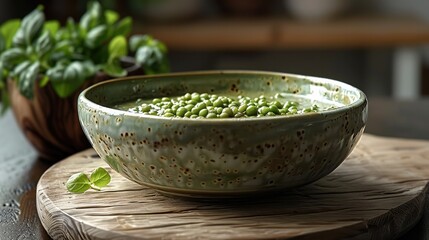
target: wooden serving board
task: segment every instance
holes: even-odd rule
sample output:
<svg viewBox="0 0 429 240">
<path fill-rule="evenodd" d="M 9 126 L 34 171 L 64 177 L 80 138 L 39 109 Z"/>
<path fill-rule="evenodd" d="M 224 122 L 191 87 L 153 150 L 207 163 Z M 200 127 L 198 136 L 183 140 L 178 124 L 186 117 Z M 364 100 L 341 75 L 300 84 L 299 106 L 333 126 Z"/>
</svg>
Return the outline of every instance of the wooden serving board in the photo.
<svg viewBox="0 0 429 240">
<path fill-rule="evenodd" d="M 135 184 L 112 171 L 97 155 L 92 149 L 74 155 L 54 165 L 44 173 L 37 186 L 37 210 L 42 223 L 50 236 L 55 239 L 235 239 L 337 239 L 341 238 L 366 239 L 389 239 L 397 237 L 412 227 L 421 218 L 429 176 L 429 142 L 425 141 L 386 138 L 364 135 L 357 147 L 341 166 L 328 176 L 310 185 L 279 194 L 259 198 L 255 198 L 205 201 L 173 198 L 164 196 L 151 189 Z M 83 194 L 71 194 L 66 191 L 65 183 L 69 176 L 80 171 L 89 172 L 100 165 L 106 167 L 112 175 L 112 183 L 100 192 L 91 190 Z"/>
</svg>

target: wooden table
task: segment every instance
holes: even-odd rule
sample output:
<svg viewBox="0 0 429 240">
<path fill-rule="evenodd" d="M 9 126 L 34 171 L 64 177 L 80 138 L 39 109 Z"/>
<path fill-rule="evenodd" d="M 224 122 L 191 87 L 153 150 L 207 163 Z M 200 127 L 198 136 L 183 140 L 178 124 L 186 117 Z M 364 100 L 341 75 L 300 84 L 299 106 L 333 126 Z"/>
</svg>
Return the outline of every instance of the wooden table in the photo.
<svg viewBox="0 0 429 240">
<path fill-rule="evenodd" d="M 50 165 L 38 158 L 36 153 L 33 149 L 26 141 L 15 124 L 12 114 L 9 111 L 6 116 L 0 119 L 0 239 L 50 239 L 41 225 L 36 212 L 35 191 L 37 182 L 41 175 Z M 414 101 L 394 101 L 386 99 L 369 99 L 370 105 L 369 121 L 366 132 L 379 135 L 396 137 L 409 138 L 429 139 L 429 129 L 426 124 L 429 122 L 429 99 L 425 99 Z M 416 226 L 405 235 L 401 239 L 426 239 L 429 235 L 429 206 L 426 206 L 426 210 L 424 216 Z"/>
</svg>

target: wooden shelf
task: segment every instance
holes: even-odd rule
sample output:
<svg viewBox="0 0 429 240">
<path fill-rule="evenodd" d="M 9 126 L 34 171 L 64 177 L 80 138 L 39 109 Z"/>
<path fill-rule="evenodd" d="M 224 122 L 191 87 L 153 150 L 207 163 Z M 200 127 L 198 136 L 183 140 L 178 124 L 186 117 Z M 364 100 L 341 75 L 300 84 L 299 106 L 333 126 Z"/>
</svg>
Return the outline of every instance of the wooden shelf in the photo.
<svg viewBox="0 0 429 240">
<path fill-rule="evenodd" d="M 262 49 L 289 49 L 312 48 L 348 48 L 371 47 L 384 47 L 423 44 L 429 43 L 429 23 L 410 18 L 388 17 L 354 17 L 330 22 L 312 23 L 306 23 L 285 19 L 272 18 L 268 19 L 212 19 L 183 23 L 161 24 L 135 24 L 136 33 L 148 33 L 166 43 L 170 49 L 179 50 L 239 50 Z"/>
</svg>

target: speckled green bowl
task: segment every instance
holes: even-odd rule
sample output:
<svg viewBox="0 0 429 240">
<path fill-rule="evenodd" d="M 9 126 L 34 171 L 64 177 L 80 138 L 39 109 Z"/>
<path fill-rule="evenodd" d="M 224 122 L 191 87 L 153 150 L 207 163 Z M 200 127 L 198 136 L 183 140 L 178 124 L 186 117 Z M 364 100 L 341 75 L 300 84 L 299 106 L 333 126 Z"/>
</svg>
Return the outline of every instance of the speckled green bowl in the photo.
<svg viewBox="0 0 429 240">
<path fill-rule="evenodd" d="M 350 153 L 363 133 L 367 117 L 367 100 L 363 92 L 347 84 L 327 79 L 281 73 L 248 71 L 208 71 L 125 78 L 101 83 L 91 87 L 82 92 L 78 100 L 79 119 L 86 135 L 99 155 L 115 170 L 125 177 L 140 184 L 148 186 L 168 194 L 193 197 L 210 196 L 218 197 L 239 196 L 249 193 L 257 193 L 294 187 L 310 183 L 332 172 Z M 344 104 L 345 106 L 317 113 L 299 115 L 253 118 L 203 119 L 170 118 L 138 114 L 114 109 L 112 105 L 138 98 L 149 98 L 181 95 L 187 92 L 240 94 L 253 93 L 261 94 L 284 93 L 299 94 Z"/>
</svg>

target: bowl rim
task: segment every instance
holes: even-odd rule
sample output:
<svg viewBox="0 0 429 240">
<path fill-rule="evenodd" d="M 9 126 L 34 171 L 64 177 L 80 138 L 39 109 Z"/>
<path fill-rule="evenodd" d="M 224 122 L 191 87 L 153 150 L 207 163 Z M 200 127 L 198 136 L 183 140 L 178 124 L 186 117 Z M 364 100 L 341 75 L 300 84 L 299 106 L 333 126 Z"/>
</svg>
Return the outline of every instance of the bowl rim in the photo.
<svg viewBox="0 0 429 240">
<path fill-rule="evenodd" d="M 176 122 L 222 124 L 227 122 L 230 123 L 252 123 L 262 121 L 271 120 L 275 121 L 277 120 L 281 121 L 286 119 L 291 120 L 301 120 L 313 118 L 318 118 L 326 120 L 328 116 L 342 114 L 351 109 L 367 104 L 367 96 L 358 88 L 346 83 L 340 81 L 327 78 L 299 74 L 278 72 L 255 70 L 207 70 L 203 71 L 190 71 L 149 75 L 141 75 L 116 78 L 97 83 L 87 88 L 80 93 L 78 99 L 78 106 L 81 103 L 86 105 L 91 108 L 116 116 L 120 115 L 125 116 L 129 116 L 135 118 L 139 118 L 159 120 Z M 194 76 L 217 75 L 223 75 L 226 74 L 248 74 L 255 75 L 259 74 L 283 76 L 310 80 L 313 82 L 320 82 L 334 84 L 358 93 L 359 97 L 355 102 L 337 108 L 325 110 L 319 112 L 302 114 L 274 116 L 253 117 L 245 118 L 221 118 L 209 119 L 166 117 L 154 115 L 146 115 L 139 113 L 135 113 L 104 106 L 88 99 L 86 96 L 87 93 L 98 87 L 116 82 L 137 80 L 144 79 L 151 79 L 182 76 Z"/>
</svg>

